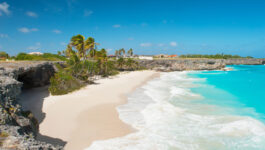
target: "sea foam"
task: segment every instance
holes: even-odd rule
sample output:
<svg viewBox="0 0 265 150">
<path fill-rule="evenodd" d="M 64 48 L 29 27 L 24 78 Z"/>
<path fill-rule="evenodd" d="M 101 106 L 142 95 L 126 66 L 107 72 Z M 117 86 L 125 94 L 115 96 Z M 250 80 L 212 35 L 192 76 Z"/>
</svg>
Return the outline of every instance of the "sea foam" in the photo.
<svg viewBox="0 0 265 150">
<path fill-rule="evenodd" d="M 160 78 L 154 79 L 128 96 L 128 103 L 117 108 L 121 120 L 135 128 L 135 132 L 123 137 L 120 137 L 102 141 L 96 141 L 86 150 L 214 150 L 265 150 L 265 127 L 263 123 L 253 118 L 226 113 L 214 113 L 217 112 L 224 112 L 230 108 L 201 103 L 203 96 L 194 93 L 189 89 L 200 85 L 201 84 L 194 84 L 198 81 L 202 82 L 207 79 L 191 78 L 186 74 L 190 72 L 173 72 L 169 73 L 162 73 Z"/>
</svg>

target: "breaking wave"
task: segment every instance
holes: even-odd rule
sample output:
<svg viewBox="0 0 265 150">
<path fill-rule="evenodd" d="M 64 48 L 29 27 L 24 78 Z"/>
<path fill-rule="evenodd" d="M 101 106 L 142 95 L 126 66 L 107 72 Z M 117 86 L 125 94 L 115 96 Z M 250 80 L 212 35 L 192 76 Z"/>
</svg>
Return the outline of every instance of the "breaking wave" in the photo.
<svg viewBox="0 0 265 150">
<path fill-rule="evenodd" d="M 191 72 L 172 72 L 170 73 L 162 73 L 160 77 L 151 81 L 128 96 L 128 103 L 117 108 L 121 120 L 135 128 L 136 131 L 126 136 L 102 141 L 96 141 L 86 150 L 214 150 L 265 150 L 265 125 L 260 121 L 248 116 L 236 115 L 236 108 L 226 107 L 212 104 L 202 103 L 204 96 L 192 92 L 192 88 L 200 86 L 208 86 L 204 84 L 205 78 L 193 78 L 187 75 Z"/>
</svg>

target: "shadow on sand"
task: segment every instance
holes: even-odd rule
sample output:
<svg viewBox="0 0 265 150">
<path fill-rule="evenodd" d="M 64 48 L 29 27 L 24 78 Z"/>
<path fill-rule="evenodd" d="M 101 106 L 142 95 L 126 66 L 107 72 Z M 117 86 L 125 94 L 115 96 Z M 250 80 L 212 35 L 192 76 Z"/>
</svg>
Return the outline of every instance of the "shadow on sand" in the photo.
<svg viewBox="0 0 265 150">
<path fill-rule="evenodd" d="M 39 124 L 43 121 L 45 117 L 45 113 L 43 111 L 42 113 L 43 102 L 45 98 L 49 96 L 48 86 L 44 86 L 44 87 L 33 88 L 29 89 L 22 89 L 22 92 L 20 96 L 19 97 L 18 104 L 19 102 L 22 106 L 23 110 L 30 110 L 38 121 L 39 123 Z M 38 133 L 36 138 L 37 140 L 49 143 L 56 145 L 60 145 L 63 146 L 67 143 L 66 142 L 60 139 L 49 137 Z"/>
</svg>

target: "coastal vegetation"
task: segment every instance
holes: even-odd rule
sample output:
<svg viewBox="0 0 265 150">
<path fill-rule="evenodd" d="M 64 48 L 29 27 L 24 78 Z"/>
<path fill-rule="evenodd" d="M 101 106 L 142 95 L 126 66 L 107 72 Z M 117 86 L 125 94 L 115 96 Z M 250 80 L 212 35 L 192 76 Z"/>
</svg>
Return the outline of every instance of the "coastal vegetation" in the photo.
<svg viewBox="0 0 265 150">
<path fill-rule="evenodd" d="M 117 58 L 112 59 L 108 58 L 107 51 L 103 48 L 99 50 L 97 48 L 98 43 L 96 43 L 94 38 L 90 37 L 86 38 L 79 34 L 80 35 L 73 36 L 70 41 L 65 50 L 61 51 L 62 56 L 66 58 L 66 64 L 56 64 L 58 70 L 55 74 L 50 80 L 50 85 L 49 90 L 52 95 L 59 95 L 66 94 L 75 90 L 79 89 L 85 85 L 93 83 L 96 78 L 101 76 L 102 77 L 106 77 L 118 74 L 120 70 L 121 71 L 129 71 L 141 69 L 136 61 L 131 58 L 125 58 L 125 49 L 116 50 L 117 54 Z M 131 49 L 127 53 L 133 56 L 133 50 Z"/>
<path fill-rule="evenodd" d="M 8 59 L 9 57 L 9 56 L 6 52 L 2 51 L 0 51 L 0 60 L 3 59 Z"/>
<path fill-rule="evenodd" d="M 180 55 L 180 58 L 203 58 L 218 59 L 224 59 L 239 58 L 254 58 L 250 56 L 244 57 L 237 55 L 233 55 L 221 54 L 209 55 L 193 54 L 190 54 L 186 55 Z"/>
<path fill-rule="evenodd" d="M 41 55 L 35 55 L 23 53 L 19 53 L 15 58 L 15 60 L 24 61 L 24 60 L 33 61 L 65 61 L 66 59 L 65 57 L 60 55 L 48 53 L 45 53 Z"/>
<path fill-rule="evenodd" d="M 8 133 L 4 132 L 1 132 L 0 130 L 0 146 L 2 146 L 6 138 L 9 136 Z"/>
</svg>

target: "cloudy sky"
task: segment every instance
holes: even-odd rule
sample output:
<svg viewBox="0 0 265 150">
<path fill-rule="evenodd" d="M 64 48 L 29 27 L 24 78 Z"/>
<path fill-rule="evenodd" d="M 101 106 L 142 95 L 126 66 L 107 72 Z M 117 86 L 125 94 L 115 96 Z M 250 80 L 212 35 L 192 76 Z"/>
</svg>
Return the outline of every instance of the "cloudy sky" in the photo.
<svg viewBox="0 0 265 150">
<path fill-rule="evenodd" d="M 13 55 L 19 52 L 29 52 L 33 51 L 50 52 L 55 53 L 59 50 L 64 50 L 72 35 L 81 34 L 87 37 L 94 37 L 99 44 L 100 42 L 100 48 L 106 48 L 110 53 L 114 53 L 115 49 L 125 48 L 126 49 L 133 48 L 137 54 L 157 54 L 161 53 L 178 54 L 213 54 L 217 53 L 238 54 L 245 56 L 249 55 L 257 57 L 265 57 L 265 0 L 92 0 L 0 0 L 0 50 L 5 51 Z"/>
</svg>

